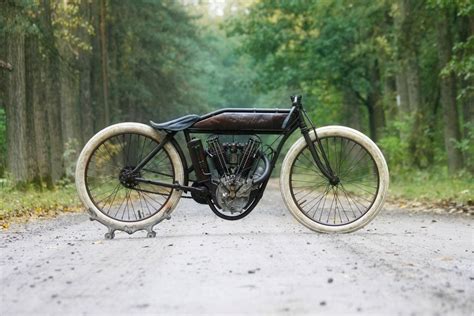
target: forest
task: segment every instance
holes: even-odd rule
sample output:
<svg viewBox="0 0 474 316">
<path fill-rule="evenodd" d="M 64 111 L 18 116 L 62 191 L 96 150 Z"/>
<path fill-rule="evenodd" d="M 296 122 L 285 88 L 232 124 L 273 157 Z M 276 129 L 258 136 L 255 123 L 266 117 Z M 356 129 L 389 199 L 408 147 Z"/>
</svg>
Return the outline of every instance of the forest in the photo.
<svg viewBox="0 0 474 316">
<path fill-rule="evenodd" d="M 341 124 L 361 130 L 377 142 L 387 159 L 393 179 L 405 175 L 442 176 L 448 179 L 472 179 L 474 163 L 474 3 L 469 0 L 380 0 L 368 1 L 334 0 L 309 1 L 299 0 L 238 0 L 234 1 L 168 0 L 0 0 L 0 144 L 0 175 L 9 187 L 51 190 L 71 181 L 76 159 L 81 148 L 92 135 L 104 127 L 119 121 L 162 121 L 190 113 L 202 114 L 220 107 L 289 107 L 289 95 L 297 93 L 304 95 L 304 103 L 316 125 Z"/>
</svg>

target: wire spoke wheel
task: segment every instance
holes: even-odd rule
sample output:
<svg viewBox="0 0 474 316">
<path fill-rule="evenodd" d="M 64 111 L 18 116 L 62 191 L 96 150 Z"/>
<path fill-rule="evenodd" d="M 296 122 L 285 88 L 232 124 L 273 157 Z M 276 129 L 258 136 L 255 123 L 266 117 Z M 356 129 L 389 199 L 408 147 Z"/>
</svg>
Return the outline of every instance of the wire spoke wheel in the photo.
<svg viewBox="0 0 474 316">
<path fill-rule="evenodd" d="M 123 222 L 134 222 L 146 220 L 159 212 L 168 201 L 173 193 L 173 189 L 160 186 L 152 185 L 137 181 L 136 178 L 141 178 L 169 183 L 175 183 L 175 176 L 172 159 L 164 147 L 158 154 L 139 171 L 133 172 L 135 168 L 159 143 L 151 137 L 135 132 L 125 132 L 109 137 L 95 148 L 87 161 L 85 175 L 85 184 L 89 197 L 96 208 L 107 217 Z"/>
<path fill-rule="evenodd" d="M 331 226 L 338 226 L 347 225 L 356 221 L 363 216 L 370 210 L 378 195 L 380 182 L 379 173 L 376 162 L 368 150 L 358 142 L 348 137 L 340 136 L 325 136 L 320 139 L 330 165 L 335 174 L 339 179 L 339 183 L 331 184 L 327 178 L 323 175 L 312 158 L 309 148 L 306 146 L 298 153 L 291 166 L 289 183 L 292 198 L 297 207 L 308 219 L 322 225 Z M 321 153 L 315 141 L 320 157 Z"/>
</svg>

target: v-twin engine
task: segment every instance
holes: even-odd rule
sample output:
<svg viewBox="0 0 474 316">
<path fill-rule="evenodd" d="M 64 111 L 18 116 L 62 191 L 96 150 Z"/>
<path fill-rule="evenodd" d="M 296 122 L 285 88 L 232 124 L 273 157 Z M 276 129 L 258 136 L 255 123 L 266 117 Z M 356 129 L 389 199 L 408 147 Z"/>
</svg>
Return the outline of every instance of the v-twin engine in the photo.
<svg viewBox="0 0 474 316">
<path fill-rule="evenodd" d="M 207 139 L 208 150 L 208 154 L 214 166 L 212 176 L 212 182 L 218 184 L 215 193 L 215 198 L 218 205 L 223 211 L 232 213 L 241 213 L 251 201 L 251 193 L 259 186 L 254 184 L 254 180 L 260 177 L 263 172 L 263 168 L 258 166 L 262 154 L 261 147 L 261 140 L 256 136 L 252 136 L 248 138 L 247 142 L 221 142 L 219 136 L 215 135 Z"/>
</svg>

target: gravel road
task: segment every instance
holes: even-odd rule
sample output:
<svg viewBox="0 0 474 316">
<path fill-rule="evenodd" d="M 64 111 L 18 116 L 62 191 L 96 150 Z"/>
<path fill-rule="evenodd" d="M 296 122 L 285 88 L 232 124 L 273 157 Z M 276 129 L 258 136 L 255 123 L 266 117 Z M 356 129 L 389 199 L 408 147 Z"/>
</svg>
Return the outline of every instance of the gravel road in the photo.
<svg viewBox="0 0 474 316">
<path fill-rule="evenodd" d="M 313 233 L 296 222 L 286 209 L 277 188 L 268 189 L 261 203 L 248 217 L 236 222 L 228 222 L 215 217 L 207 207 L 182 199 L 171 220 L 158 224 L 156 239 L 147 239 L 142 231 L 131 236 L 118 232 L 115 240 L 103 240 L 104 227 L 96 222 L 90 222 L 85 214 L 68 214 L 52 220 L 41 220 L 15 226 L 0 233 L 0 315 L 43 315 L 194 314 L 314 314 L 318 313 L 397 315 L 472 315 L 474 310 L 473 221 L 469 216 L 409 212 L 388 207 L 364 229 L 351 234 L 333 235 Z"/>
</svg>

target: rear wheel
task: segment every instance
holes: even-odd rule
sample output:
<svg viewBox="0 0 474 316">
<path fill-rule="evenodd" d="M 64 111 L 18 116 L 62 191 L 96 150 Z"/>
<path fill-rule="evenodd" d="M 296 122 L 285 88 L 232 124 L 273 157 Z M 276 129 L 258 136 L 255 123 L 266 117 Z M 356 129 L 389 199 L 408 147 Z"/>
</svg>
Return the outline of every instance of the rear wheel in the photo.
<svg viewBox="0 0 474 316">
<path fill-rule="evenodd" d="M 154 129 L 147 125 L 136 123 L 121 123 L 109 127 L 96 134 L 85 146 L 79 157 L 76 169 L 76 185 L 81 201 L 92 212 L 93 217 L 112 229 L 124 230 L 130 233 L 142 229 L 148 229 L 168 216 L 172 212 L 180 198 L 181 192 L 170 188 L 143 183 L 136 180 L 136 178 L 159 181 L 169 183 L 184 183 L 184 174 L 183 165 L 176 149 L 171 143 L 167 143 L 159 153 L 138 172 L 132 173 L 137 164 L 160 144 L 161 137 Z"/>
<path fill-rule="evenodd" d="M 338 126 L 329 126 L 316 130 L 331 167 L 339 179 L 339 183 L 332 183 L 324 176 L 316 165 L 304 139 L 298 140 L 289 151 L 283 163 L 280 182 L 282 192 L 286 205 L 297 220 L 312 230 L 323 232 L 350 232 L 361 228 L 372 220 L 382 207 L 388 189 L 389 179 L 388 169 L 384 157 L 378 148 L 368 137 L 357 131 L 349 128 Z M 316 145 L 314 132 L 310 136 Z"/>
</svg>

